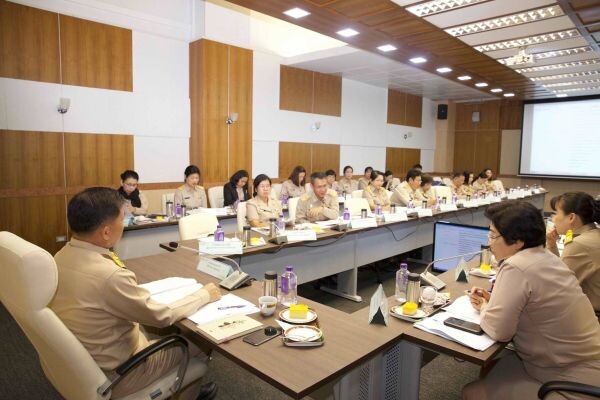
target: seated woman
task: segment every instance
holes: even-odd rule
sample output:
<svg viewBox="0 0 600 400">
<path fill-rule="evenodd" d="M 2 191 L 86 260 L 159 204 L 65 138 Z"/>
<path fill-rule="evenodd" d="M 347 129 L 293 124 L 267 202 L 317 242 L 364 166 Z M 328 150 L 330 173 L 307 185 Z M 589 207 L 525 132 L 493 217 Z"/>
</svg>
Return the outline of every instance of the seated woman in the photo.
<svg viewBox="0 0 600 400">
<path fill-rule="evenodd" d="M 360 178 L 358 180 L 358 190 L 365 190 L 368 186 L 370 183 L 371 179 L 371 175 L 373 171 L 373 167 L 367 166 L 364 171 L 364 175 Z"/>
<path fill-rule="evenodd" d="M 474 174 L 471 172 L 467 170 L 463 171 L 463 173 L 465 180 L 464 182 L 468 185 L 472 185 L 474 181 Z"/>
<path fill-rule="evenodd" d="M 388 210 L 390 207 L 390 200 L 387 191 L 383 187 L 384 178 L 384 174 L 380 171 L 373 170 L 371 173 L 371 177 L 369 185 L 364 189 L 363 193 L 363 197 L 366 198 L 372 211 L 374 211 L 377 205 L 381 206 L 383 210 Z"/>
<path fill-rule="evenodd" d="M 269 226 L 269 218 L 278 218 L 282 212 L 282 205 L 280 201 L 270 197 L 271 185 L 271 180 L 266 174 L 259 174 L 254 180 L 253 186 L 254 188 L 253 198 L 246 203 L 246 217 L 249 223 L 253 227 L 265 227 Z"/>
<path fill-rule="evenodd" d="M 127 210 L 133 215 L 143 215 L 147 214 L 148 208 L 148 201 L 146 197 L 138 188 L 139 175 L 134 170 L 126 170 L 120 175 L 121 181 L 121 185 L 117 191 L 125 198 Z"/>
<path fill-rule="evenodd" d="M 200 178 L 200 171 L 198 167 L 194 165 L 190 165 L 184 170 L 185 180 L 185 184 L 176 189 L 174 196 L 174 204 L 184 205 L 188 210 L 201 207 L 207 208 L 207 199 L 205 189 L 201 186 L 198 185 Z"/>
<path fill-rule="evenodd" d="M 582 192 L 570 192 L 554 197 L 551 201 L 551 208 L 557 212 L 553 217 L 554 227 L 547 235 L 546 247 L 558 257 L 557 240 L 559 235 L 568 235 L 561 258 L 564 263 L 574 272 L 584 292 L 590 300 L 596 312 L 600 312 L 600 230 L 594 223 L 600 223 L 600 201 L 596 200 L 589 194 Z M 566 234 L 571 230 L 571 235 Z M 568 240 L 570 235 L 572 239 Z"/>
<path fill-rule="evenodd" d="M 463 388 L 463 399 L 535 399 L 542 383 L 555 380 L 564 380 L 596 385 L 600 382 L 600 327 L 591 304 L 579 285 L 575 276 L 562 261 L 545 249 L 545 227 L 541 213 L 532 204 L 522 201 L 508 201 L 488 207 L 485 214 L 490 220 L 489 244 L 492 252 L 499 262 L 499 269 L 492 293 L 475 286 L 471 291 L 470 300 L 473 307 L 480 311 L 481 327 L 492 339 L 502 342 L 512 341 L 516 351 L 501 358 L 484 379 L 473 382 Z M 568 399 L 579 399 L 585 396 L 569 394 Z"/>
<path fill-rule="evenodd" d="M 434 195 L 433 186 L 433 177 L 429 175 L 425 174 L 426 175 L 421 175 L 421 181 L 420 186 L 417 191 L 422 199 L 426 199 L 431 206 L 431 200 L 437 202 L 436 196 Z M 448 202 L 452 199 L 446 199 Z"/>
<path fill-rule="evenodd" d="M 358 182 L 352 179 L 353 175 L 353 167 L 349 166 L 345 166 L 343 171 L 344 175 L 339 181 L 339 185 L 342 191 L 342 193 L 351 194 L 353 191 L 358 190 Z"/>
<path fill-rule="evenodd" d="M 305 182 L 306 172 L 305 168 L 301 166 L 296 166 L 287 180 L 282 183 L 281 196 L 287 196 L 288 198 L 295 197 L 299 197 L 306 192 L 305 186 Z"/>
<path fill-rule="evenodd" d="M 328 188 L 335 191 L 338 196 L 342 194 L 342 189 L 338 182 L 336 182 L 337 175 L 336 174 L 334 170 L 330 169 L 325 172 L 325 174 L 327 178 L 327 182 Z"/>
<path fill-rule="evenodd" d="M 487 167 L 486 167 L 482 170 L 482 174 L 483 172 L 487 178 L 488 181 L 490 182 L 494 180 L 493 172 L 491 168 Z"/>
<path fill-rule="evenodd" d="M 494 187 L 491 182 L 491 181 L 488 180 L 488 176 L 486 175 L 485 171 L 482 171 L 478 176 L 476 181 L 472 183 L 472 187 L 475 192 L 492 192 L 494 191 Z"/>
<path fill-rule="evenodd" d="M 395 188 L 400 185 L 400 182 L 398 178 L 394 178 L 393 173 L 391 170 L 387 170 L 384 175 L 384 188 L 389 191 L 394 191 Z"/>
<path fill-rule="evenodd" d="M 242 202 L 251 199 L 248 190 L 248 172 L 244 170 L 239 170 L 231 176 L 229 182 L 226 183 L 223 188 L 224 206 L 228 206 L 233 205 L 238 201 Z"/>
</svg>

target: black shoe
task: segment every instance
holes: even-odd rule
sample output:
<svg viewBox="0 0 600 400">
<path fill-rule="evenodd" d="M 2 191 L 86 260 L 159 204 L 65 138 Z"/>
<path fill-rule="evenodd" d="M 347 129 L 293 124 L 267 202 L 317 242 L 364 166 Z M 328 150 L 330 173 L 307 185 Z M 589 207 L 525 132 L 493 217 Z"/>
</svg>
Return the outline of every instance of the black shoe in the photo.
<svg viewBox="0 0 600 400">
<path fill-rule="evenodd" d="M 211 400 L 215 398 L 218 390 L 217 384 L 213 382 L 209 382 L 209 383 L 202 385 L 198 396 L 195 400 Z"/>
</svg>

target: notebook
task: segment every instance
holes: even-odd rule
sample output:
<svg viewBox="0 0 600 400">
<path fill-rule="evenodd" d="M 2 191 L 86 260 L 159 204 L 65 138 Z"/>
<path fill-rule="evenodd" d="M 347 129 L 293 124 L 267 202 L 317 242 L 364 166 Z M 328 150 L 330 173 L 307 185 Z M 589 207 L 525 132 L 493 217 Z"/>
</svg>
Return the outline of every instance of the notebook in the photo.
<svg viewBox="0 0 600 400">
<path fill-rule="evenodd" d="M 263 328 L 263 324 L 245 315 L 233 315 L 198 326 L 199 331 L 212 340 L 219 344 L 247 334 Z"/>
</svg>

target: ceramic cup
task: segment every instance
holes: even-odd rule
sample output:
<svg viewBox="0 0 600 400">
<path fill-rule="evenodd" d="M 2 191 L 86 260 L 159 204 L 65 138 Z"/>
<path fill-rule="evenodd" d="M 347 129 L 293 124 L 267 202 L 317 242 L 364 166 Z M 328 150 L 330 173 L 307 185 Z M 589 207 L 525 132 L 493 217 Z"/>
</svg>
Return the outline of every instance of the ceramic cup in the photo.
<svg viewBox="0 0 600 400">
<path fill-rule="evenodd" d="M 260 312 L 263 316 L 269 316 L 273 315 L 276 309 L 277 303 L 277 298 L 273 296 L 261 296 L 258 300 Z"/>
</svg>

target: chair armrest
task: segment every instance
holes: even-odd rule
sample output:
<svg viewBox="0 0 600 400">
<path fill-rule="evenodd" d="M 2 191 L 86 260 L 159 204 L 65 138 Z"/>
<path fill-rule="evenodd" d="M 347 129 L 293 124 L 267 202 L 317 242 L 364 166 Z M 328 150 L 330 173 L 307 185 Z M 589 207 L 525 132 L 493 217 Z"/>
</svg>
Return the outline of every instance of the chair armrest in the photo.
<svg viewBox="0 0 600 400">
<path fill-rule="evenodd" d="M 538 392 L 538 399 L 544 399 L 546 395 L 551 392 L 558 391 L 563 391 L 584 394 L 600 398 L 600 387 L 580 383 L 565 381 L 551 381 L 547 382 L 541 386 Z"/>
</svg>

